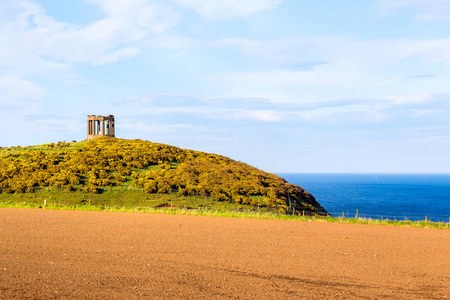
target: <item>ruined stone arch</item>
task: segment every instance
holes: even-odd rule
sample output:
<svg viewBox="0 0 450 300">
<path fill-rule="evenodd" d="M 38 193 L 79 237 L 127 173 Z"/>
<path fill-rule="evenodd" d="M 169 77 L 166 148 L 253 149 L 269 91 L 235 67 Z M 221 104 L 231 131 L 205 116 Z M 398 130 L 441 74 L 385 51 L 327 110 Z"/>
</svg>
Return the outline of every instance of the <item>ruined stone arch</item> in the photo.
<svg viewBox="0 0 450 300">
<path fill-rule="evenodd" d="M 115 137 L 115 123 L 113 115 L 105 116 L 87 115 L 87 140 L 91 140 L 101 136 Z"/>
</svg>

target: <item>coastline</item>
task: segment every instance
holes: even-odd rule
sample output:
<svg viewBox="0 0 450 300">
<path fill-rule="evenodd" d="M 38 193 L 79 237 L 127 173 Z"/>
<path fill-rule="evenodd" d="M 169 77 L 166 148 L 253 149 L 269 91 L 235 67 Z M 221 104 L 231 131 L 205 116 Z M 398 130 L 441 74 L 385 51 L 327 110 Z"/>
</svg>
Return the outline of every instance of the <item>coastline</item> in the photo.
<svg viewBox="0 0 450 300">
<path fill-rule="evenodd" d="M 449 222 L 450 212 L 450 174 L 409 174 L 401 173 L 397 174 L 381 173 L 276 173 L 281 177 L 285 178 L 288 182 L 299 185 L 312 194 L 321 205 L 334 216 L 341 216 L 343 212 L 346 217 L 355 217 L 357 210 L 360 217 L 375 219 L 404 220 L 429 220 L 437 222 Z"/>
</svg>

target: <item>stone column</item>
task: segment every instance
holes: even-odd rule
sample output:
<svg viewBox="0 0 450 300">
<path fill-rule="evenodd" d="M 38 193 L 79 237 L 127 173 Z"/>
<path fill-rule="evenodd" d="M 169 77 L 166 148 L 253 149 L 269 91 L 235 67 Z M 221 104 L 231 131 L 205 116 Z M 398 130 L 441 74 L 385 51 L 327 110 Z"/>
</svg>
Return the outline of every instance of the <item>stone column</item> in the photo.
<svg viewBox="0 0 450 300">
<path fill-rule="evenodd" d="M 105 121 L 103 118 L 102 123 L 102 136 L 106 135 L 105 134 Z"/>
<path fill-rule="evenodd" d="M 115 120 L 113 119 L 111 123 L 112 136 L 116 137 L 115 136 Z"/>
</svg>

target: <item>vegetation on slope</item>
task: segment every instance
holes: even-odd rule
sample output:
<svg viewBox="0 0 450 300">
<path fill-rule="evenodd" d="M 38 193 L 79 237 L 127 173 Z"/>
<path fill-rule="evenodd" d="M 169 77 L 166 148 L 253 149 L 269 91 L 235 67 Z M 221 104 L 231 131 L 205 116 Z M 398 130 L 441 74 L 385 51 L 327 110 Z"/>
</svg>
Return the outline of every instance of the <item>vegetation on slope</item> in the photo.
<svg viewBox="0 0 450 300">
<path fill-rule="evenodd" d="M 122 191 L 133 190 L 150 195 L 178 195 L 185 198 L 196 197 L 218 202 L 241 204 L 261 208 L 271 208 L 287 214 L 300 214 L 327 215 L 327 213 L 309 193 L 296 185 L 290 184 L 280 177 L 257 169 L 241 162 L 235 161 L 223 156 L 179 148 L 172 146 L 140 140 L 131 140 L 103 137 L 88 142 L 48 144 L 39 146 L 4 148 L 0 150 L 0 194 L 32 193 L 55 189 L 62 191 L 89 194 L 104 194 L 113 189 Z"/>
</svg>

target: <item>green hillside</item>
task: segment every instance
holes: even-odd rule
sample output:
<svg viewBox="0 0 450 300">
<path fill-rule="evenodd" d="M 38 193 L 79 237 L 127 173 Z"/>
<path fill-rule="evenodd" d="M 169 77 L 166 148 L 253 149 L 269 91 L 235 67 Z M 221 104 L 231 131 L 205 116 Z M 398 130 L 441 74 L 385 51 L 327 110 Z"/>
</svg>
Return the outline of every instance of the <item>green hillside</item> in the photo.
<svg viewBox="0 0 450 300">
<path fill-rule="evenodd" d="M 0 148 L 0 201 L 39 201 L 43 198 L 78 205 L 82 204 L 163 206 L 169 203 L 174 206 L 237 209 L 254 209 L 292 214 L 328 215 L 311 194 L 277 176 L 223 156 L 180 148 L 168 145 L 139 140 L 131 140 L 103 137 L 88 142 L 47 144 L 39 146 Z"/>
</svg>

